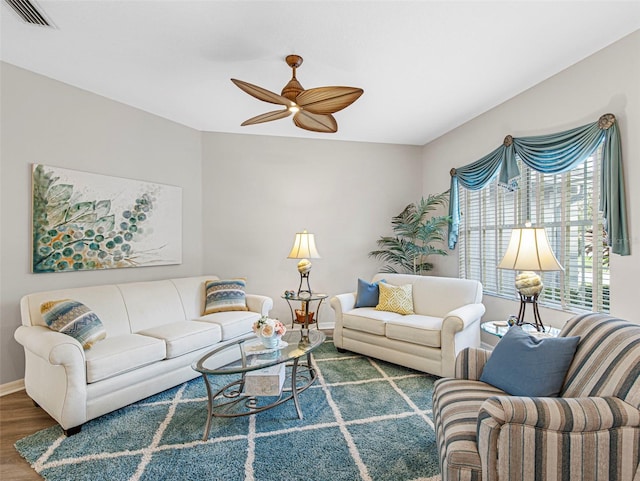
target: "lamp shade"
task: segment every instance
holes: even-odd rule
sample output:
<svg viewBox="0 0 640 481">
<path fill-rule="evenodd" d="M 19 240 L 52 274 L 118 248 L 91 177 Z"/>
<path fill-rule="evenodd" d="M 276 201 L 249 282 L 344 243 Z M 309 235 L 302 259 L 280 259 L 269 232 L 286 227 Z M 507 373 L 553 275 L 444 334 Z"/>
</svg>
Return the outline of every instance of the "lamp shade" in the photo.
<svg viewBox="0 0 640 481">
<path fill-rule="evenodd" d="M 308 233 L 306 229 L 301 233 L 296 233 L 296 234 L 293 246 L 287 258 L 299 259 L 318 258 L 322 257 L 318 253 L 315 243 L 314 234 Z"/>
<path fill-rule="evenodd" d="M 535 228 L 528 226 L 526 227 L 513 229 L 506 253 L 497 268 L 504 269 L 527 271 L 553 271 L 564 270 L 556 258 L 549 244 L 547 236 L 544 228 Z"/>
</svg>

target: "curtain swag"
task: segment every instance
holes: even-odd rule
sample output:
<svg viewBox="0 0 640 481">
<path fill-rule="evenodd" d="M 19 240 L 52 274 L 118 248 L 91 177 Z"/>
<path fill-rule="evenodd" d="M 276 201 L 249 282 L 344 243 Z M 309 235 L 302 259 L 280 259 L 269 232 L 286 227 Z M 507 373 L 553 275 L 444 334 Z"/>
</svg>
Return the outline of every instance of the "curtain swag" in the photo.
<svg viewBox="0 0 640 481">
<path fill-rule="evenodd" d="M 449 248 L 454 249 L 457 243 L 460 219 L 459 198 L 458 190 L 460 185 L 471 190 L 479 190 L 485 186 L 498 174 L 498 184 L 512 190 L 517 189 L 517 180 L 520 174 L 516 161 L 516 153 L 528 167 L 540 172 L 553 174 L 569 171 L 587 159 L 598 147 L 600 143 L 604 142 L 602 165 L 600 176 L 600 209 L 603 213 L 608 244 L 614 253 L 622 255 L 630 255 L 625 195 L 625 190 L 620 135 L 615 116 L 609 113 L 604 115 L 596 122 L 565 131 L 547 135 L 514 138 L 510 135 L 506 136 L 501 146 L 473 163 L 460 167 L 451 169 L 451 180 L 449 210 L 451 221 L 449 228 Z"/>
</svg>

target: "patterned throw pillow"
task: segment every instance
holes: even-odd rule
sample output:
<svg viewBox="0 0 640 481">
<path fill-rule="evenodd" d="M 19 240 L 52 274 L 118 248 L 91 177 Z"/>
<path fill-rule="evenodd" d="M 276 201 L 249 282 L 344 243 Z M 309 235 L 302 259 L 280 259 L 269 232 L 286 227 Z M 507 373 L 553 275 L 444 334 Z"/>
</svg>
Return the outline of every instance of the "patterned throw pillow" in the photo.
<svg viewBox="0 0 640 481">
<path fill-rule="evenodd" d="M 404 315 L 414 314 L 412 294 L 412 285 L 410 284 L 399 286 L 388 284 L 381 281 L 379 285 L 380 292 L 378 305 L 374 308 L 377 310 L 393 312 Z"/>
<path fill-rule="evenodd" d="M 66 334 L 74 338 L 82 345 L 83 349 L 90 349 L 92 345 L 98 341 L 106 338 L 106 331 L 103 324 L 95 313 L 85 305 L 77 301 L 69 299 L 50 301 L 41 304 L 41 313 L 44 320 L 50 329 Z"/>
<path fill-rule="evenodd" d="M 247 311 L 245 290 L 246 284 L 243 279 L 233 279 L 231 280 L 209 280 L 204 283 L 205 291 L 205 303 L 203 315 L 226 311 Z"/>
</svg>

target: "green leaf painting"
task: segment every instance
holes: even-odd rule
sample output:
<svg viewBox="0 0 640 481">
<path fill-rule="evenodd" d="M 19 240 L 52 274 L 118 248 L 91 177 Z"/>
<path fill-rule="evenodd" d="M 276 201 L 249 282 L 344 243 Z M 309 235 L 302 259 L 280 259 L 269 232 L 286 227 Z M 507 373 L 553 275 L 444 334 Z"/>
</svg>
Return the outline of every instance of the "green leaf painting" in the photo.
<svg viewBox="0 0 640 481">
<path fill-rule="evenodd" d="M 177 187 L 87 173 L 35 164 L 32 175 L 33 209 L 33 261 L 32 268 L 34 273 L 75 271 L 174 264 L 181 264 L 181 197 L 181 189 Z"/>
</svg>

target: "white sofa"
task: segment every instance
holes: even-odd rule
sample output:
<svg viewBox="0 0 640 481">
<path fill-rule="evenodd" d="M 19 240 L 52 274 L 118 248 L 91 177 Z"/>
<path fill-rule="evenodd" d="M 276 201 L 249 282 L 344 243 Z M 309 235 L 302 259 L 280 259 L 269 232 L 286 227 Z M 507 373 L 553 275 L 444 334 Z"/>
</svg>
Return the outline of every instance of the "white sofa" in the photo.
<svg viewBox="0 0 640 481">
<path fill-rule="evenodd" d="M 267 315 L 274 304 L 270 297 L 246 294 L 246 303 L 249 310 L 220 312 L 203 316 L 205 280 L 216 280 L 216 275 L 154 281 L 74 288 L 28 294 L 21 299 L 22 325 L 15 331 L 15 339 L 24 346 L 26 362 L 24 382 L 27 394 L 60 424 L 67 434 L 77 433 L 85 422 L 198 376 L 191 366 L 192 362 L 216 346 L 252 333 L 251 325 L 262 315 Z M 61 299 L 71 299 L 81 302 L 93 310 L 105 326 L 108 336 L 86 351 L 74 337 L 48 329 L 40 312 L 41 303 Z"/>
<path fill-rule="evenodd" d="M 476 347 L 480 345 L 480 320 L 485 311 L 482 301 L 483 292 L 481 282 L 455 278 L 398 274 L 376 274 L 371 282 L 376 282 L 384 279 L 388 284 L 397 285 L 412 284 L 414 315 L 405 315 L 384 311 L 379 311 L 372 307 L 355 308 L 356 292 L 337 295 L 330 300 L 336 315 L 334 334 L 334 344 L 340 350 L 347 350 L 394 363 L 439 376 L 453 376 L 456 354 L 466 347 Z"/>
</svg>

